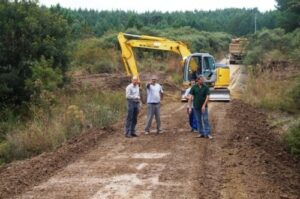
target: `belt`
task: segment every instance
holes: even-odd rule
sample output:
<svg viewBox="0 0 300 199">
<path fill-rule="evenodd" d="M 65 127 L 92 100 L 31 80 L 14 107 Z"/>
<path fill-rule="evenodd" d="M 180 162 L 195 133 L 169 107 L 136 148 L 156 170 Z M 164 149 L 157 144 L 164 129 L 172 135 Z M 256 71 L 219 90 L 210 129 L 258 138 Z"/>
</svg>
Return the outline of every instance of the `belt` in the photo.
<svg viewBox="0 0 300 199">
<path fill-rule="evenodd" d="M 157 103 L 149 103 L 147 104 L 151 104 L 155 105 L 160 104 L 159 102 Z"/>
<path fill-rule="evenodd" d="M 139 102 L 139 100 L 131 99 L 126 99 L 130 102 L 140 103 Z"/>
</svg>

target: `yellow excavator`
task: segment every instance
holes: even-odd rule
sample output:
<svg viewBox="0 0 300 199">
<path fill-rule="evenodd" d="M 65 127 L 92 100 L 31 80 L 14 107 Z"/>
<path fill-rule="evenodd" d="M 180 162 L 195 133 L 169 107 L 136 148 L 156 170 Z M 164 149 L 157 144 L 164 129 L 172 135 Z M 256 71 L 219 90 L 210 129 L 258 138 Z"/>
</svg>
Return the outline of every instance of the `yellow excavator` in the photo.
<svg viewBox="0 0 300 199">
<path fill-rule="evenodd" d="M 118 40 L 121 48 L 122 54 L 122 58 L 127 74 L 133 76 L 139 76 L 138 70 L 136 65 L 136 61 L 134 55 L 133 48 L 141 48 L 174 52 L 182 57 L 183 69 L 183 80 L 182 87 L 183 91 L 187 88 L 189 84 L 192 79 L 196 79 L 197 76 L 202 75 L 206 78 L 206 82 L 210 87 L 210 94 L 209 99 L 212 101 L 230 101 L 230 92 L 228 88 L 230 80 L 230 71 L 228 65 L 215 64 L 213 56 L 207 53 L 191 53 L 187 45 L 182 42 L 178 41 L 173 41 L 166 38 L 143 35 L 138 35 L 128 34 L 120 32 L 118 35 Z M 186 101 L 183 97 L 181 101 Z"/>
</svg>

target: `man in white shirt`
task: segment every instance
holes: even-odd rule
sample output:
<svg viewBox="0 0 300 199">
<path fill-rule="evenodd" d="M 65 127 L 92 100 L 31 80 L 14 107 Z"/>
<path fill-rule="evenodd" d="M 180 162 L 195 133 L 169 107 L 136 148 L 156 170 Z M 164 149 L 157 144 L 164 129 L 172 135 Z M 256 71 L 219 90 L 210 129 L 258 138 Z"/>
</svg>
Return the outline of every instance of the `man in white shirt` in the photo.
<svg viewBox="0 0 300 199">
<path fill-rule="evenodd" d="M 155 116 L 157 127 L 157 133 L 161 133 L 160 124 L 161 126 L 160 115 L 160 102 L 163 98 L 163 90 L 161 85 L 157 83 L 156 82 L 157 78 L 156 76 L 152 76 L 151 81 L 151 83 L 148 83 L 147 86 L 147 120 L 145 130 L 145 134 L 149 134 L 153 116 Z"/>
<path fill-rule="evenodd" d="M 127 86 L 126 89 L 126 98 L 128 102 L 128 111 L 125 128 L 125 137 L 129 138 L 133 137 L 137 137 L 136 133 L 135 132 L 135 127 L 137 123 L 137 118 L 139 111 L 140 96 L 139 89 L 138 79 L 135 75 L 132 79 L 132 83 Z"/>
</svg>

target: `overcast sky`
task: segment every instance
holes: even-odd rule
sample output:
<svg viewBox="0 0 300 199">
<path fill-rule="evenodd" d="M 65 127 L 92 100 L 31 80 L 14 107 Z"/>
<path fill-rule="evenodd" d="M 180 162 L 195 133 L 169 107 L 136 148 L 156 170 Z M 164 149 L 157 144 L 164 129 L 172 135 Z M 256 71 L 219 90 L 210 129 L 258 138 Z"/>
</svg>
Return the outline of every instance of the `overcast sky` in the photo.
<svg viewBox="0 0 300 199">
<path fill-rule="evenodd" d="M 52 5 L 55 5 L 59 3 L 62 7 L 75 9 L 82 8 L 92 9 L 99 10 L 115 10 L 119 9 L 124 10 L 131 10 L 139 12 L 151 11 L 155 10 L 164 12 L 168 11 L 203 10 L 212 10 L 228 8 L 234 7 L 235 8 L 254 8 L 256 7 L 262 12 L 275 9 L 276 1 L 274 0 L 179 0 L 117 0 L 39 0 L 40 4 L 49 7 Z"/>
</svg>

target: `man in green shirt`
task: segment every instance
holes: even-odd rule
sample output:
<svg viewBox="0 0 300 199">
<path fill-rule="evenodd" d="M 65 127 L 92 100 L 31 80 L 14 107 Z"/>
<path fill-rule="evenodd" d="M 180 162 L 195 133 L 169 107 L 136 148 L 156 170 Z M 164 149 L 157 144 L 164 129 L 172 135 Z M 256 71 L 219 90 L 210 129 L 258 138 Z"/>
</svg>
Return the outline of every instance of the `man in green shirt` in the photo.
<svg viewBox="0 0 300 199">
<path fill-rule="evenodd" d="M 211 133 L 210 130 L 210 126 L 208 118 L 208 106 L 207 106 L 209 98 L 209 87 L 204 84 L 204 78 L 203 76 L 199 76 L 198 78 L 197 76 L 197 84 L 196 84 L 191 88 L 190 93 L 191 96 L 189 100 L 189 107 L 191 107 L 191 103 L 193 102 L 194 110 L 194 114 L 197 121 L 197 129 L 199 133 L 199 137 L 203 137 L 207 138 L 212 139 Z M 191 109 L 188 111 L 192 111 Z"/>
</svg>

